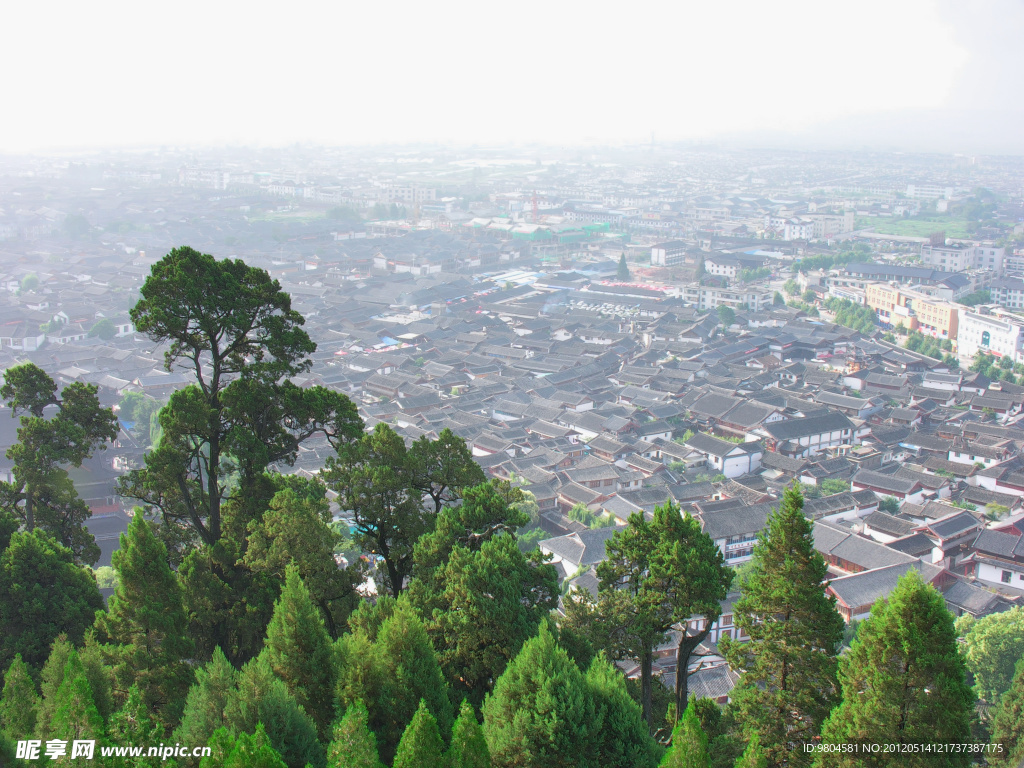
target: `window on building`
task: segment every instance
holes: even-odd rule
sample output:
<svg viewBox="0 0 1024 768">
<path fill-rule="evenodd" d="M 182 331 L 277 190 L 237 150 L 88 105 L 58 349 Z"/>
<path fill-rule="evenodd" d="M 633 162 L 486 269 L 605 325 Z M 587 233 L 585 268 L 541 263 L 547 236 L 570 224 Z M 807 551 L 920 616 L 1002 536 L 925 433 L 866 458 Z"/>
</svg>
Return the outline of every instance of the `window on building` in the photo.
<svg viewBox="0 0 1024 768">
<path fill-rule="evenodd" d="M 1004 570 L 1001 574 L 1001 579 L 1002 583 L 1010 584 L 1012 577 L 1012 572 Z"/>
</svg>

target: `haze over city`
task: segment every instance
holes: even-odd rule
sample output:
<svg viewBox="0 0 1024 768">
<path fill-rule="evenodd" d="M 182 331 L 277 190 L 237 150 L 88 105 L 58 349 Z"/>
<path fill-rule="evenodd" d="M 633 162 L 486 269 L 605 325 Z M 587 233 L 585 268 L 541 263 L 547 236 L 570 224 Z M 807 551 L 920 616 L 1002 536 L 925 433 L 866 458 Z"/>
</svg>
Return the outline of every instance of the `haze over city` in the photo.
<svg viewBox="0 0 1024 768">
<path fill-rule="evenodd" d="M 510 6 L 474 3 L 298 3 L 285 12 L 272 3 L 180 3 L 167 10 L 123 1 L 89 7 L 75 2 L 10 6 L 0 36 L 0 65 L 10 74 L 3 94 L 7 118 L 0 128 L 0 151 L 178 144 L 275 146 L 297 142 L 331 145 L 423 142 L 563 144 L 690 140 L 779 145 L 975 152 L 1020 152 L 1024 56 L 1018 43 L 1024 24 L 1024 7 L 1012 0 L 973 3 L 921 0 L 828 5 L 813 2 L 641 3 L 627 10 L 617 3 L 543 3 L 530 0 Z"/>
</svg>

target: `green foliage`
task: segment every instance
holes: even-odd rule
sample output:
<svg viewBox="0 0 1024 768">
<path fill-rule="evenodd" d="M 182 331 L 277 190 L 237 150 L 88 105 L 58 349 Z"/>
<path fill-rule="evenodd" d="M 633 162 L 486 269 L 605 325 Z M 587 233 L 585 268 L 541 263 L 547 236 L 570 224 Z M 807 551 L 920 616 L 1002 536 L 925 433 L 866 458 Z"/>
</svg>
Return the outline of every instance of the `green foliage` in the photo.
<svg viewBox="0 0 1024 768">
<path fill-rule="evenodd" d="M 620 257 L 617 268 L 616 279 L 621 282 L 627 282 L 631 279 L 631 275 L 624 252 Z"/>
<path fill-rule="evenodd" d="M 102 318 L 91 327 L 87 335 L 90 339 L 98 337 L 102 340 L 111 340 L 117 335 L 117 328 L 109 318 Z"/>
<path fill-rule="evenodd" d="M 754 733 L 741 757 L 735 764 L 735 768 L 767 768 L 767 758 L 760 744 L 758 736 Z"/>
<path fill-rule="evenodd" d="M 745 282 L 752 282 L 768 278 L 771 274 L 771 269 L 767 267 L 760 267 L 756 268 L 741 269 L 740 275 L 740 279 Z"/>
<path fill-rule="evenodd" d="M 488 539 L 459 539 L 444 564 L 426 572 L 409 587 L 409 599 L 425 618 L 425 624 L 446 677 L 457 694 L 466 694 L 475 706 L 480 706 L 487 692 L 525 642 L 536 633 L 538 624 L 557 605 L 557 576 L 552 566 L 543 563 L 538 553 L 524 556 L 513 536 L 507 533 Z M 467 495 L 467 502 L 458 508 L 444 511 L 436 536 L 448 523 L 447 518 L 473 508 L 476 501 Z M 416 555 L 426 557 L 425 548 L 418 545 Z"/>
<path fill-rule="evenodd" d="M 948 353 L 952 351 L 952 341 L 944 339 L 937 339 L 912 330 L 907 337 L 904 347 L 912 351 L 943 361 L 949 356 L 953 362 L 957 362 Z"/>
<path fill-rule="evenodd" d="M 23 662 L 20 655 L 15 656 L 5 673 L 3 689 L 0 695 L 0 731 L 9 734 L 16 739 L 23 738 L 36 733 L 35 727 L 39 705 L 39 698 L 28 665 Z"/>
<path fill-rule="evenodd" d="M 14 483 L 0 483 L 0 505 L 20 519 L 28 532 L 38 527 L 48 531 L 63 545 L 69 547 L 81 562 L 94 563 L 100 555 L 93 536 L 82 526 L 90 514 L 88 507 L 78 496 L 66 470 L 68 466 L 78 467 L 99 448 L 116 438 L 118 431 L 116 418 L 111 409 L 100 408 L 97 386 L 76 382 L 64 387 L 58 399 L 56 383 L 33 362 L 6 369 L 0 395 L 15 415 L 21 414 L 17 442 L 7 450 L 6 457 L 14 462 Z"/>
<path fill-rule="evenodd" d="M 1024 658 L 1017 661 L 1012 682 L 1009 688 L 1000 699 L 993 726 L 992 743 L 1000 746 L 1004 751 L 993 763 L 1001 768 L 1011 768 L 1019 765 L 1024 758 Z"/>
<path fill-rule="evenodd" d="M 20 292 L 24 293 L 34 291 L 39 287 L 40 283 L 38 276 L 34 273 L 29 273 L 23 277 L 20 283 Z"/>
<path fill-rule="evenodd" d="M 494 768 L 541 765 L 562 766 L 589 765 L 594 723 L 594 706 L 579 668 L 557 644 L 546 623 L 541 623 L 539 635 L 527 642 L 496 683 L 493 692 L 484 703 L 484 732 Z"/>
<path fill-rule="evenodd" d="M 657 762 L 657 748 L 644 721 L 640 707 L 629 695 L 622 673 L 610 663 L 604 654 L 599 654 L 592 662 L 586 674 L 585 681 L 594 702 L 594 742 L 592 746 L 597 752 L 597 764 L 605 768 L 652 768 Z"/>
<path fill-rule="evenodd" d="M 578 503 L 571 508 L 567 514 L 569 519 L 583 524 L 592 529 L 614 526 L 616 524 L 613 517 L 606 514 L 598 515 L 593 512 L 582 503 Z"/>
<path fill-rule="evenodd" d="M 801 300 L 807 304 L 813 304 L 817 299 L 817 293 L 809 288 L 801 294 Z"/>
<path fill-rule="evenodd" d="M 211 754 L 200 761 L 200 768 L 287 768 L 288 764 L 282 759 L 282 755 L 271 746 L 271 740 L 266 733 L 263 724 L 258 724 L 252 736 L 244 732 L 235 736 L 226 729 L 222 729 L 213 734 L 207 745 L 211 747 Z"/>
<path fill-rule="evenodd" d="M 694 708 L 691 704 L 686 709 L 682 717 L 678 722 L 672 733 L 672 744 L 660 763 L 658 768 L 710 768 L 710 756 L 708 746 L 708 739 L 699 722 Z"/>
<path fill-rule="evenodd" d="M 158 413 L 162 406 L 159 401 L 141 392 L 126 392 L 119 405 L 119 418 L 126 422 L 134 422 L 134 426 L 131 431 L 138 439 L 143 448 L 151 448 L 156 436 L 152 430 L 153 423 L 159 424 Z"/>
<path fill-rule="evenodd" d="M 344 717 L 335 725 L 331 741 L 327 751 L 327 768 L 384 768 L 378 754 L 376 737 L 368 726 L 368 715 L 365 705 L 359 700 L 355 700 L 347 707 Z"/>
<path fill-rule="evenodd" d="M 781 292 L 775 291 L 773 298 L 773 307 L 780 307 L 785 306 L 785 299 Z"/>
<path fill-rule="evenodd" d="M 61 681 L 48 705 L 53 714 L 48 723 L 46 738 L 67 740 L 102 739 L 105 731 L 102 717 L 97 709 L 85 670 L 76 651 L 71 648 L 61 676 Z"/>
<path fill-rule="evenodd" d="M 991 703 L 997 703 L 1002 694 L 1010 688 L 1016 662 L 1024 656 L 1024 608 L 1017 606 L 1007 611 L 986 616 L 972 623 L 964 638 L 964 656 L 968 669 L 974 677 L 976 694 Z"/>
<path fill-rule="evenodd" d="M 288 566 L 294 564 L 331 637 L 338 638 L 345 627 L 349 616 L 360 601 L 355 588 L 364 579 L 360 563 L 339 570 L 333 554 L 341 542 L 341 537 L 332 525 L 330 508 L 325 495 L 325 487 L 316 483 L 305 494 L 292 488 L 285 488 L 274 495 L 262 517 L 249 522 L 247 545 L 242 562 L 251 572 L 267 581 L 278 584 L 286 580 Z"/>
<path fill-rule="evenodd" d="M 361 223 L 362 219 L 357 210 L 347 206 L 337 206 L 328 210 L 325 215 L 327 219 L 355 224 Z"/>
<path fill-rule="evenodd" d="M 942 595 L 911 569 L 900 581 L 887 600 L 879 600 L 858 632 L 858 636 L 839 667 L 844 699 L 828 718 L 821 737 L 824 744 L 842 744 L 856 741 L 889 744 L 961 743 L 970 741 L 974 698 L 966 682 L 964 663 L 958 652 L 953 618 L 946 608 Z M 967 766 L 971 755 L 954 753 L 908 753 L 901 756 L 901 766 Z M 861 764 L 854 754 L 822 753 L 816 764 L 823 766 L 852 766 Z"/>
<path fill-rule="evenodd" d="M 180 724 L 174 733 L 174 740 L 180 744 L 206 744 L 216 731 L 229 725 L 226 713 L 229 700 L 234 696 L 238 681 L 238 672 L 230 663 L 220 649 L 216 647 L 210 662 L 204 667 L 197 669 L 195 682 L 189 690 L 185 701 L 182 719 Z"/>
<path fill-rule="evenodd" d="M 134 684 L 139 689 L 145 706 L 168 730 L 179 721 L 185 697 L 194 675 L 187 661 L 192 657 L 193 643 L 185 633 L 187 628 L 179 584 L 168 565 L 166 548 L 155 536 L 141 514 L 133 517 L 126 533 L 121 534 L 119 548 L 112 556 L 113 566 L 118 575 L 118 586 L 110 598 L 107 612 L 97 614 L 96 626 L 100 641 L 107 643 L 104 650 L 112 666 L 119 690 L 126 691 Z"/>
<path fill-rule="evenodd" d="M 263 470 L 272 462 L 293 463 L 301 442 L 320 433 L 336 446 L 359 435 L 363 427 L 353 404 L 345 396 L 322 387 L 300 388 L 286 378 L 309 369 L 309 356 L 317 348 L 302 328 L 305 319 L 291 308 L 290 298 L 266 272 L 237 260 L 218 260 L 187 247 L 175 249 L 154 266 L 140 291 L 141 299 L 129 313 L 138 331 L 159 343 L 166 343 L 165 367 L 181 362 L 194 373 L 197 383 L 175 392 L 159 417 L 162 433 L 159 446 L 146 456 L 146 468 L 129 473 L 120 484 L 120 493 L 157 508 L 164 519 L 191 526 L 206 545 L 218 542 L 222 535 L 222 503 L 231 497 L 240 500 L 239 509 L 255 514 L 264 500 L 259 492 Z"/>
<path fill-rule="evenodd" d="M 151 717 L 144 702 L 143 697 L 137 686 L 132 685 L 127 693 L 123 707 L 111 716 L 108 725 L 108 738 L 111 743 L 117 745 L 155 745 L 163 741 L 164 729 L 158 721 Z M 161 764 L 161 757 L 148 757 L 114 758 L 112 765 L 121 768 L 155 768 Z"/>
<path fill-rule="evenodd" d="M 422 622 L 404 597 L 401 601 L 388 600 L 376 608 L 360 608 L 352 618 L 353 630 L 338 642 L 338 679 L 337 698 L 343 708 L 358 700 L 363 702 L 368 710 L 370 727 L 379 739 L 381 758 L 390 763 L 401 737 L 414 715 L 421 699 L 425 699 L 442 732 L 450 733 L 452 714 L 447 686 L 435 653 Z"/>
<path fill-rule="evenodd" d="M 246 664 L 239 673 L 237 690 L 231 691 L 225 709 L 229 730 L 236 733 L 253 733 L 262 724 L 272 746 L 281 756 L 288 768 L 303 768 L 307 763 L 316 768 L 323 768 L 325 762 L 323 749 L 318 741 L 315 724 L 294 699 L 283 682 L 277 678 L 265 660 L 257 659 Z"/>
<path fill-rule="evenodd" d="M 76 565 L 71 550 L 58 543 L 46 533 L 38 530 L 13 533 L 8 547 L 0 555 L 0 653 L 0 667 L 6 667 L 16 654 L 20 654 L 26 663 L 33 667 L 39 668 L 48 656 L 51 643 L 63 633 L 75 643 L 81 643 L 85 632 L 92 624 L 95 612 L 104 606 L 91 570 Z"/>
<path fill-rule="evenodd" d="M 783 289 L 788 296 L 797 296 L 800 292 L 800 288 L 798 282 L 794 279 L 790 278 L 783 284 Z"/>
<path fill-rule="evenodd" d="M 448 768 L 491 768 L 491 759 L 482 727 L 477 720 L 473 707 L 464 699 L 452 730 L 451 745 L 446 755 Z"/>
<path fill-rule="evenodd" d="M 813 545 L 812 524 L 802 513 L 803 499 L 794 487 L 786 489 L 779 509 L 770 515 L 767 529 L 760 534 L 740 599 L 734 605 L 736 626 L 751 638 L 746 644 L 725 638 L 719 643 L 731 668 L 744 671 L 732 694 L 730 710 L 748 740 L 756 732 L 770 764 L 810 762 L 802 746 L 818 736 L 823 721 L 839 699 L 836 652 L 843 635 L 843 622 L 835 608 L 835 599 L 824 594 L 827 566 Z"/>
<path fill-rule="evenodd" d="M 443 765 L 444 746 L 438 728 L 437 722 L 431 713 L 425 701 L 421 700 L 417 710 L 402 736 L 395 755 L 394 768 L 430 768 Z"/>
<path fill-rule="evenodd" d="M 716 311 L 720 321 L 725 328 L 728 328 L 735 323 L 736 318 L 735 311 L 730 307 L 724 304 L 718 306 Z"/>
<path fill-rule="evenodd" d="M 866 334 L 872 333 L 876 327 L 876 313 L 869 307 L 858 304 L 850 300 L 832 297 L 824 302 L 824 308 L 835 314 L 835 323 Z"/>
<path fill-rule="evenodd" d="M 267 638 L 261 655 L 299 704 L 314 721 L 322 738 L 328 737 L 333 719 L 335 674 L 333 663 L 333 650 L 321 616 L 294 565 L 287 567 L 286 581 L 267 631 Z"/>
<path fill-rule="evenodd" d="M 595 648 L 606 650 L 612 658 L 630 658 L 638 661 L 641 669 L 641 701 L 645 722 L 653 726 L 651 673 L 654 649 L 673 625 L 698 614 L 707 618 L 705 629 L 694 634 L 681 634 L 676 650 L 677 668 L 687 670 L 692 654 L 707 635 L 708 629 L 720 615 L 721 605 L 732 579 L 732 571 L 725 566 L 722 553 L 689 514 L 682 514 L 674 503 L 656 507 L 651 522 L 639 514 L 631 515 L 627 526 L 606 542 L 607 559 L 598 565 L 599 597 L 595 602 L 585 591 L 574 593 L 565 599 L 566 625 L 589 637 Z M 680 675 L 675 690 L 678 713 L 684 709 L 677 702 L 688 702 L 687 676 Z"/>
<path fill-rule="evenodd" d="M 886 496 L 880 500 L 879 506 L 879 510 L 894 515 L 898 513 L 901 505 L 898 498 L 890 496 Z"/>
<path fill-rule="evenodd" d="M 963 296 L 957 302 L 961 304 L 972 307 L 981 304 L 986 304 L 991 302 L 991 291 L 988 289 L 983 289 Z"/>
<path fill-rule="evenodd" d="M 833 478 L 824 480 L 820 485 L 822 496 L 829 496 L 850 491 L 851 486 L 850 481 Z"/>
</svg>

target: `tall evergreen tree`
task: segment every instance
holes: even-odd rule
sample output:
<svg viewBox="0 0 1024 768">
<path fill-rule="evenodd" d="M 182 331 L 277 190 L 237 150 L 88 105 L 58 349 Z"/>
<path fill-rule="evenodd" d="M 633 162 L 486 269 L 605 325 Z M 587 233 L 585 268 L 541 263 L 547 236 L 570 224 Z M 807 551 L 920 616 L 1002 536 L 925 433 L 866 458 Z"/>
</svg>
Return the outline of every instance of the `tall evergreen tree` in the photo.
<svg viewBox="0 0 1024 768">
<path fill-rule="evenodd" d="M 767 768 L 767 759 L 760 744 L 759 737 L 754 733 L 742 755 L 735 764 L 735 768 Z"/>
<path fill-rule="evenodd" d="M 0 730 L 17 739 L 25 738 L 36 733 L 35 729 L 39 706 L 39 698 L 27 664 L 23 662 L 20 655 L 16 655 L 5 673 L 3 689 L 0 695 Z"/>
<path fill-rule="evenodd" d="M 84 646 L 77 650 L 93 694 L 94 701 L 101 716 L 106 721 L 116 710 L 114 670 L 106 663 L 106 657 L 104 650 L 96 640 L 94 631 L 90 630 L 86 633 Z"/>
<path fill-rule="evenodd" d="M 189 689 L 184 706 L 181 723 L 174 733 L 174 739 L 177 743 L 198 745 L 206 744 L 217 729 L 228 727 L 227 707 L 237 688 L 238 673 L 218 647 L 210 662 L 204 667 L 197 670 L 195 683 Z"/>
<path fill-rule="evenodd" d="M 831 714 L 823 728 L 822 741 L 825 745 L 858 742 L 893 744 L 961 743 L 970 741 L 974 696 L 966 682 L 965 664 L 958 650 L 954 623 L 941 594 L 912 570 L 903 576 L 887 600 L 880 600 L 873 606 L 870 618 L 860 626 L 856 640 L 840 665 L 840 679 L 845 698 Z M 971 755 L 953 752 L 931 753 L 911 752 L 900 755 L 900 764 L 910 768 L 932 766 L 952 767 L 968 765 Z M 862 755 L 828 751 L 817 754 L 816 766 L 882 765 L 891 759 L 891 755 Z"/>
<path fill-rule="evenodd" d="M 467 700 L 463 700 L 459 713 L 452 730 L 451 746 L 446 756 L 448 768 L 491 768 L 491 759 L 482 727 L 477 720 L 474 710 Z"/>
<path fill-rule="evenodd" d="M 104 723 L 95 705 L 86 674 L 76 651 L 72 648 L 64 667 L 62 680 L 55 694 L 53 713 L 46 736 L 51 739 L 74 740 L 103 739 L 104 735 Z"/>
<path fill-rule="evenodd" d="M 732 669 L 743 672 L 729 703 L 747 739 L 757 732 L 769 766 L 808 764 L 810 756 L 802 746 L 819 735 L 821 726 L 839 697 L 836 652 L 843 635 L 843 623 L 835 608 L 835 600 L 825 594 L 827 569 L 822 557 L 813 547 L 812 524 L 802 513 L 803 499 L 799 491 L 792 487 L 786 490 L 779 508 L 769 518 L 767 529 L 760 534 L 742 596 L 734 606 L 736 626 L 751 638 L 746 644 L 725 638 L 720 644 Z"/>
<path fill-rule="evenodd" d="M 17 652 L 31 667 L 40 668 L 48 657 L 51 643 L 63 633 L 74 643 L 81 643 L 85 632 L 93 623 L 96 611 L 104 606 L 93 571 L 76 565 L 71 550 L 58 543 L 47 532 L 37 529 L 14 533 L 8 546 L 0 556 L 0 668 L 6 667 Z"/>
<path fill-rule="evenodd" d="M 339 667 L 338 700 L 345 708 L 358 699 L 364 702 L 369 712 L 370 727 L 378 737 L 381 757 L 386 763 L 391 761 L 401 737 L 416 711 L 421 699 L 425 699 L 443 734 L 451 733 L 452 713 L 448 690 L 435 653 L 421 621 L 404 597 L 387 610 L 394 610 L 381 624 L 375 641 L 371 641 L 365 632 L 357 631 L 343 637 L 339 644 Z"/>
<path fill-rule="evenodd" d="M 335 725 L 327 756 L 327 768 L 383 768 L 378 752 L 376 737 L 368 726 L 368 712 L 361 700 L 356 700 L 347 707 L 343 718 Z"/>
<path fill-rule="evenodd" d="M 697 717 L 695 708 L 691 703 L 686 709 L 681 719 L 677 722 L 672 734 L 672 744 L 661 761 L 659 768 L 710 768 L 710 757 L 708 749 L 708 738 L 701 727 Z"/>
<path fill-rule="evenodd" d="M 237 690 L 232 691 L 224 710 L 231 730 L 236 733 L 253 733 L 262 724 L 273 748 L 278 751 L 288 768 L 303 768 L 307 763 L 316 768 L 323 768 L 325 761 L 323 749 L 318 740 L 314 722 L 292 696 L 285 685 L 274 673 L 265 660 L 255 659 L 246 664 L 239 673 Z"/>
<path fill-rule="evenodd" d="M 621 282 L 625 282 L 631 280 L 631 274 L 626 259 L 625 253 L 620 255 L 620 259 L 618 264 L 616 278 Z"/>
<path fill-rule="evenodd" d="M 443 765 L 444 745 L 440 735 L 437 722 L 431 713 L 425 701 L 421 700 L 418 708 L 402 737 L 397 749 L 393 768 L 432 768 Z"/>
<path fill-rule="evenodd" d="M 992 738 L 992 744 L 1002 750 L 1001 754 L 994 753 L 988 758 L 990 763 L 1001 768 L 1016 768 L 1024 759 L 1024 657 L 1016 663 L 1016 672 L 1009 690 L 1001 697 L 994 723 Z"/>
<path fill-rule="evenodd" d="M 595 713 L 593 742 L 592 747 L 596 753 L 596 764 L 605 768 L 653 768 L 657 763 L 658 747 L 650 735 L 639 706 L 630 696 L 626 688 L 624 675 L 602 653 L 594 658 L 586 674 L 585 681 L 594 702 Z"/>
<path fill-rule="evenodd" d="M 128 691 L 124 706 L 112 715 L 108 723 L 108 738 L 113 745 L 155 745 L 163 740 L 164 728 L 161 722 L 150 715 L 139 688 L 134 685 Z M 114 756 L 104 768 L 156 768 L 164 761 L 157 756 L 131 757 L 118 757 Z"/>
<path fill-rule="evenodd" d="M 539 635 L 529 640 L 496 683 L 493 692 L 484 703 L 484 732 L 494 768 L 547 766 L 561 768 L 590 765 L 594 719 L 594 706 L 583 676 L 578 667 L 557 644 L 546 623 L 541 623 Z"/>
<path fill-rule="evenodd" d="M 67 640 L 66 636 L 61 635 L 53 642 L 50 653 L 43 666 L 40 676 L 40 699 L 36 727 L 38 732 L 45 733 L 50 732 L 52 719 L 56 710 L 57 692 L 64 678 L 64 670 L 75 647 Z"/>
<path fill-rule="evenodd" d="M 313 719 L 323 740 L 327 739 L 334 716 L 334 693 L 335 677 L 333 651 L 321 614 L 313 603 L 296 567 L 292 565 L 287 568 L 285 586 L 275 607 L 275 612 L 268 628 L 266 643 L 261 654 L 274 672 L 285 684 L 292 695 Z"/>
<path fill-rule="evenodd" d="M 194 676 L 187 662 L 193 651 L 193 645 L 186 633 L 186 624 L 178 582 L 168 564 L 166 547 L 155 536 L 141 513 L 137 512 L 120 540 L 120 548 L 113 554 L 112 561 L 119 578 L 118 585 L 110 599 L 108 611 L 97 615 L 96 625 L 100 641 L 105 641 L 119 691 L 119 700 L 124 701 L 131 685 L 138 686 L 147 709 L 155 714 L 166 729 L 174 727 L 180 719 L 185 697 Z"/>
<path fill-rule="evenodd" d="M 207 743 L 211 748 L 211 754 L 200 761 L 200 768 L 288 768 L 282 757 L 271 745 L 271 741 L 262 725 L 258 725 L 253 735 L 242 733 L 235 736 L 225 729 L 218 730 Z"/>
</svg>

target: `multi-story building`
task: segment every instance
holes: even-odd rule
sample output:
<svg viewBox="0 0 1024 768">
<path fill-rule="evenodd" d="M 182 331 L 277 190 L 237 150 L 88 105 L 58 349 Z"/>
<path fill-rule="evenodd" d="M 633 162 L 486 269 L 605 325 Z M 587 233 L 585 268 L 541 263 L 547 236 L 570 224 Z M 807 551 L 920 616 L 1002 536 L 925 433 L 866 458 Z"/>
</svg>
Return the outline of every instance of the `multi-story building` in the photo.
<svg viewBox="0 0 1024 768">
<path fill-rule="evenodd" d="M 991 287 L 991 299 L 1002 306 L 1013 309 L 1024 309 L 1024 281 L 1020 278 L 1008 278 L 994 281 Z"/>
<path fill-rule="evenodd" d="M 855 224 L 855 212 L 851 210 L 840 214 L 811 214 L 806 217 L 811 220 L 813 227 L 813 239 L 824 239 L 839 234 L 853 232 Z"/>
<path fill-rule="evenodd" d="M 670 241 L 654 245 L 651 249 L 651 266 L 676 266 L 682 264 L 685 260 L 687 249 L 692 246 L 684 241 Z"/>
<path fill-rule="evenodd" d="M 922 263 L 942 272 L 957 272 L 972 269 L 989 269 L 1002 275 L 1004 268 L 1005 249 L 991 244 L 976 245 L 966 244 L 953 244 L 935 245 L 923 244 L 921 251 Z"/>
<path fill-rule="evenodd" d="M 955 191 L 953 187 L 933 185 L 929 184 L 909 184 L 906 193 L 907 197 L 914 199 L 938 199 L 940 198 L 948 200 L 954 196 Z"/>
<path fill-rule="evenodd" d="M 680 289 L 679 294 L 682 299 L 695 305 L 700 309 L 714 309 L 720 306 L 724 305 L 736 310 L 748 309 L 752 311 L 766 310 L 772 306 L 774 295 L 773 291 L 754 288 L 731 289 L 691 284 Z"/>
<path fill-rule="evenodd" d="M 875 283 L 866 285 L 865 292 L 866 305 L 875 311 L 881 323 L 886 326 L 894 327 L 902 323 L 910 332 L 915 330 L 938 339 L 956 340 L 958 328 L 958 306 L 916 291 L 883 283 Z"/>
<path fill-rule="evenodd" d="M 1015 362 L 1024 358 L 1024 324 L 1006 317 L 998 317 L 977 312 L 964 311 L 960 313 L 957 343 L 958 353 L 962 360 L 967 361 L 974 357 L 977 353 L 982 352 L 1000 357 L 1006 356 Z"/>
<path fill-rule="evenodd" d="M 705 272 L 710 275 L 721 276 L 733 279 L 737 277 L 741 272 L 742 266 L 741 262 L 736 258 L 720 254 L 705 257 L 704 262 Z"/>
</svg>

